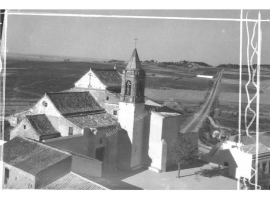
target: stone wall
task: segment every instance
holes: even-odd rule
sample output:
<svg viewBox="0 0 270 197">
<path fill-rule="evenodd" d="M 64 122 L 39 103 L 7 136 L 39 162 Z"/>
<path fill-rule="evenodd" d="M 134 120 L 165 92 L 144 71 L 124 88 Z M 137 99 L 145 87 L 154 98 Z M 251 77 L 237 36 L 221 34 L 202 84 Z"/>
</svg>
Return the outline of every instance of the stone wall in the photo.
<svg viewBox="0 0 270 197">
<path fill-rule="evenodd" d="M 3 168 L 3 175 L 2 177 L 3 189 L 34 189 L 35 187 L 35 177 L 32 175 L 23 171 L 8 164 L 4 163 Z M 9 169 L 9 177 L 6 184 L 4 183 L 5 177 L 5 168 Z"/>
<path fill-rule="evenodd" d="M 136 104 L 132 103 L 128 103 L 120 102 L 119 105 L 119 109 L 118 120 L 123 130 L 127 132 L 132 149 L 131 156 L 131 168 L 133 168 L 142 165 L 142 154 L 143 140 L 144 124 L 144 120 L 145 108 L 144 103 L 140 103 Z M 124 143 L 128 143 L 127 141 Z M 122 143 L 121 140 L 120 143 Z"/>
<path fill-rule="evenodd" d="M 181 125 L 180 119 L 180 115 L 178 116 L 171 116 L 164 118 L 163 124 L 162 135 L 162 139 L 164 139 L 166 141 L 167 145 L 167 160 L 166 167 L 170 167 L 170 166 L 174 165 L 174 161 L 173 161 L 171 153 L 172 153 L 172 146 L 175 139 L 177 139 L 178 134 L 180 130 L 180 123 Z M 198 141 L 198 138 L 197 139 Z"/>
<path fill-rule="evenodd" d="M 69 128 L 70 127 L 74 128 L 73 129 L 73 135 L 83 134 L 81 133 L 83 133 L 83 129 L 82 129 L 69 121 L 63 117 L 61 116 L 56 116 L 48 115 L 47 117 L 55 129 L 61 133 L 61 136 L 68 136 Z"/>
<path fill-rule="evenodd" d="M 50 146 L 66 150 L 70 151 L 87 156 L 92 157 L 94 156 L 94 152 L 93 148 L 90 147 L 91 141 L 88 137 L 86 137 L 83 135 L 72 135 L 74 136 L 62 137 L 48 140 L 44 140 L 44 144 L 46 144 Z"/>
<path fill-rule="evenodd" d="M 10 140 L 17 136 L 21 136 L 35 140 L 39 141 L 40 139 L 40 137 L 36 132 L 32 126 L 26 118 L 22 120 L 10 133 Z"/>
<path fill-rule="evenodd" d="M 94 159 L 85 157 L 77 154 L 72 154 L 71 152 L 72 156 L 72 164 L 71 171 L 78 174 L 95 177 L 101 177 L 102 175 L 102 162 L 99 161 Z"/>
<path fill-rule="evenodd" d="M 58 179 L 67 174 L 71 171 L 72 158 L 71 156 L 67 158 L 62 160 L 51 166 L 43 170 L 36 175 L 36 183 L 35 188 L 41 188 L 53 182 Z"/>
<path fill-rule="evenodd" d="M 101 147 L 105 147 L 104 160 L 103 165 L 103 169 L 112 169 L 114 170 L 117 166 L 118 143 L 118 131 L 115 126 L 111 126 L 101 127 L 95 129 L 89 130 L 91 129 L 85 129 L 84 134 L 75 136 L 62 137 L 44 141 L 45 144 L 50 145 L 54 147 L 69 151 L 86 156 L 92 158 L 96 159 L 96 149 Z"/>
</svg>

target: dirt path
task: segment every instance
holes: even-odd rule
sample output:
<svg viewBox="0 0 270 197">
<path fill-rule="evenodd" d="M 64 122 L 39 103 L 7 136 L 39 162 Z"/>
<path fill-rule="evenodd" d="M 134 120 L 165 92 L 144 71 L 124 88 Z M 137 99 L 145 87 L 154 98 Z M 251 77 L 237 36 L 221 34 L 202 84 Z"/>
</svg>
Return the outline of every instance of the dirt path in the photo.
<svg viewBox="0 0 270 197">
<path fill-rule="evenodd" d="M 179 132 L 183 133 L 194 132 L 198 132 L 198 130 L 201 126 L 204 120 L 208 114 L 211 106 L 218 91 L 218 90 L 222 76 L 223 72 L 223 69 L 219 74 L 219 75 L 214 86 L 211 91 L 209 96 L 208 99 L 205 104 L 202 108 L 198 113 L 194 114 L 194 118 L 187 124 L 188 125 Z"/>
</svg>

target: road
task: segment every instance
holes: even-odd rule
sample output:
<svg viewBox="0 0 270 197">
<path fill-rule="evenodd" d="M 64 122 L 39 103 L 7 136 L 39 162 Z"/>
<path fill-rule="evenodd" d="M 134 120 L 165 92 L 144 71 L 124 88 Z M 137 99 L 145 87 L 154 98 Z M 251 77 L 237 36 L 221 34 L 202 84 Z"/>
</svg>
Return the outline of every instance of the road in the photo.
<svg viewBox="0 0 270 197">
<path fill-rule="evenodd" d="M 219 75 L 209 95 L 207 100 L 202 108 L 199 112 L 195 114 L 193 119 L 187 124 L 185 128 L 184 128 L 180 131 L 181 133 L 198 132 L 198 130 L 202 125 L 202 124 L 209 112 L 211 106 L 215 98 L 219 88 L 220 82 L 222 78 L 223 70 L 219 73 Z"/>
</svg>

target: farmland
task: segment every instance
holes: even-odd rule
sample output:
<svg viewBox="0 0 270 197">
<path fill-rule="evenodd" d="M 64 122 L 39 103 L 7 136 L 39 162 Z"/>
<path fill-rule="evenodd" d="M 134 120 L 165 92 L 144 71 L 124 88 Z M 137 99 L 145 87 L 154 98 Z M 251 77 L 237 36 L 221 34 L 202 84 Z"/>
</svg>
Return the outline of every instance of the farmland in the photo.
<svg viewBox="0 0 270 197">
<path fill-rule="evenodd" d="M 153 77 L 149 77 L 147 78 L 146 79 L 146 87 L 156 89 L 163 89 L 167 87 L 168 88 L 178 89 L 193 90 L 205 91 L 209 89 L 213 84 L 213 81 L 208 79 L 198 78 L 171 78 Z"/>
<path fill-rule="evenodd" d="M 221 83 L 220 91 L 226 93 L 237 93 L 238 95 L 239 91 L 239 84 L 231 84 L 223 83 L 222 85 Z M 249 93 L 253 94 L 256 93 L 256 89 L 253 87 L 248 87 L 248 89 Z M 246 91 L 245 87 L 246 86 L 242 85 L 242 93 L 245 93 Z M 261 95 L 263 92 L 264 91 L 260 91 Z"/>
<path fill-rule="evenodd" d="M 221 86 L 218 98 L 218 105 L 215 107 L 221 109 L 221 115 L 215 118 L 220 123 L 220 125 L 237 129 L 238 127 L 238 115 L 236 116 L 233 115 L 233 112 L 238 112 L 239 104 L 239 70 L 230 69 L 225 71 L 223 77 Z M 270 106 L 270 91 L 267 89 L 270 85 L 270 79 L 267 75 L 267 71 L 262 73 L 261 77 L 260 98 L 260 131 L 265 131 L 269 130 L 270 124 L 270 118 L 269 114 Z M 241 96 L 242 104 L 241 102 L 242 108 L 242 113 L 241 128 L 244 129 L 245 127 L 244 115 L 245 109 L 248 103 L 247 95 L 246 93 L 245 86 L 249 78 L 247 74 L 242 74 L 242 92 Z M 248 87 L 250 98 L 254 96 L 257 91 L 252 83 Z M 256 111 L 256 100 L 251 104 L 251 108 Z M 255 123 L 253 123 L 250 129 L 253 130 L 257 127 Z M 248 117 L 248 122 L 250 121 L 251 117 Z"/>
<path fill-rule="evenodd" d="M 223 76 L 223 78 L 230 79 L 235 79 L 239 80 L 239 75 L 238 73 L 232 74 L 226 74 L 226 72 Z M 243 74 L 242 76 L 242 80 L 246 81 L 249 80 L 249 75 L 247 74 Z M 260 77 L 261 81 L 265 80 L 269 80 L 270 78 L 270 77 L 264 76 L 262 76 Z M 256 82 L 256 78 L 255 76 L 255 80 Z"/>
</svg>

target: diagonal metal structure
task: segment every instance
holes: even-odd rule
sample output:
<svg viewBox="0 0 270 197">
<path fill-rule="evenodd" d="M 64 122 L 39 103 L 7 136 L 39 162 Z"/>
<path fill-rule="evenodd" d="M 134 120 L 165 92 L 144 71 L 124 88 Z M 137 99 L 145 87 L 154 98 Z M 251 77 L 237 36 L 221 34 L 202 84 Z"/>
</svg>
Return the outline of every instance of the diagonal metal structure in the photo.
<svg viewBox="0 0 270 197">
<path fill-rule="evenodd" d="M 251 37 L 250 34 L 248 18 L 248 13 L 245 20 L 247 35 L 247 47 L 246 51 L 247 55 L 247 63 L 248 77 L 249 75 L 248 81 L 245 85 L 245 89 L 247 98 L 247 104 L 245 107 L 245 116 L 244 121 L 245 127 L 244 129 L 247 136 L 251 137 L 251 132 L 250 127 L 254 124 L 256 124 L 255 138 L 256 140 L 256 149 L 255 164 L 253 168 L 252 166 L 251 178 L 255 177 L 255 182 L 251 182 L 251 179 L 248 180 L 245 178 L 242 179 L 245 186 L 247 181 L 254 186 L 256 190 L 261 189 L 261 188 L 258 184 L 258 172 L 259 168 L 258 164 L 259 146 L 259 129 L 260 97 L 260 80 L 261 50 L 262 40 L 261 19 L 261 15 L 259 12 L 257 21 L 254 23 L 252 23 L 253 27 Z M 242 40 L 241 38 L 240 57 L 240 63 L 239 76 L 240 76 L 239 94 L 239 144 L 241 141 L 241 124 L 242 118 L 241 120 L 242 114 L 242 95 L 241 91 L 242 85 L 242 73 L 243 75 L 242 66 Z M 253 95 L 248 91 L 252 85 L 256 89 L 256 93 Z M 252 115 L 250 122 L 248 119 L 248 114 Z M 240 26 L 241 32 L 242 37 L 242 21 Z M 256 57 L 257 61 L 254 65 L 254 57 Z M 240 179 L 238 181 L 238 188 L 239 190 Z M 252 107 L 252 104 L 256 106 L 254 110 Z M 241 13 L 241 19 L 242 17 L 242 11 Z"/>
</svg>

